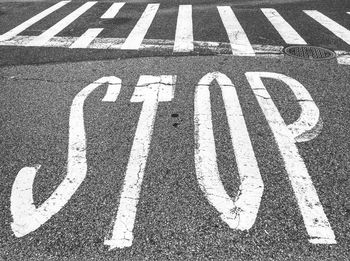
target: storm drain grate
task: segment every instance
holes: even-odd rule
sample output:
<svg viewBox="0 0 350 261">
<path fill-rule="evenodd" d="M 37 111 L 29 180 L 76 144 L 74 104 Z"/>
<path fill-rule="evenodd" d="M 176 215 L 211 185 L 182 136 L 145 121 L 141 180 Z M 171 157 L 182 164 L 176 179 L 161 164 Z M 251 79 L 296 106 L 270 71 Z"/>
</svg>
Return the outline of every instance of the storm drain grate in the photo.
<svg viewBox="0 0 350 261">
<path fill-rule="evenodd" d="M 331 59 L 336 57 L 336 54 L 331 50 L 322 47 L 303 45 L 305 46 L 289 46 L 284 48 L 283 51 L 286 54 L 290 56 L 303 59 L 314 60 L 324 60 Z"/>
</svg>

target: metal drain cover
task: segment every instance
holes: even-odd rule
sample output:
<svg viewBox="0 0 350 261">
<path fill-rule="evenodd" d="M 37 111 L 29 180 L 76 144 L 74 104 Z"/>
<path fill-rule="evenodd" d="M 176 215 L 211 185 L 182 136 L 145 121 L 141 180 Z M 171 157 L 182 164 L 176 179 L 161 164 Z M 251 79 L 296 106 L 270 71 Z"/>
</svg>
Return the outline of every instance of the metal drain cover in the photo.
<svg viewBox="0 0 350 261">
<path fill-rule="evenodd" d="M 331 50 L 322 47 L 306 45 L 299 45 L 297 46 L 289 46 L 284 48 L 283 51 L 286 54 L 293 57 L 298 58 L 312 60 L 324 60 L 331 59 L 336 57 L 336 54 Z"/>
</svg>

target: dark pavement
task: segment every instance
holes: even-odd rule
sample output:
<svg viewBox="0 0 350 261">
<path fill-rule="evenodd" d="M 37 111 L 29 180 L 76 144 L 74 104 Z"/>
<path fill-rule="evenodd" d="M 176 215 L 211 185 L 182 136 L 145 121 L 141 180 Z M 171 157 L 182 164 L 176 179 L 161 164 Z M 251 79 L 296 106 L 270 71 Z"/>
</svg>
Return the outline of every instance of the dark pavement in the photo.
<svg viewBox="0 0 350 261">
<path fill-rule="evenodd" d="M 261 12 L 260 8 L 274 8 L 300 35 L 308 44 L 321 46 L 335 50 L 350 52 L 350 45 L 345 42 L 303 12 L 303 10 L 318 10 L 339 24 L 349 29 L 350 15 L 345 12 L 350 12 L 350 3 L 346 1 L 270 1 L 222 1 L 218 2 L 210 1 L 181 1 L 174 3 L 167 1 L 157 1 L 160 5 L 159 9 L 145 36 L 145 40 L 174 40 L 179 4 L 192 4 L 193 36 L 195 41 L 206 43 L 211 42 L 219 43 L 223 46 L 222 50 L 213 50 L 209 48 L 200 48 L 195 46 L 195 50 L 189 53 L 182 54 L 173 52 L 172 47 L 168 48 L 153 46 L 136 51 L 132 50 L 108 49 L 98 49 L 92 48 L 84 49 L 25 47 L 19 44 L 15 46 L 0 44 L 0 65 L 33 64 L 115 59 L 134 57 L 194 55 L 192 56 L 205 55 L 230 54 L 230 50 L 227 50 L 229 41 L 216 6 L 231 6 L 252 45 L 257 45 L 278 47 L 287 45 L 272 25 Z M 69 25 L 57 34 L 57 37 L 80 37 L 88 28 L 103 28 L 99 38 L 112 38 L 125 39 L 136 24 L 146 7 L 149 1 L 136 2 L 128 0 L 114 19 L 101 19 L 100 17 L 112 4 L 108 1 L 102 1 L 93 6 Z M 24 2 L 0 2 L 0 18 L 1 24 L 0 33 L 5 33 L 25 21 L 56 3 L 52 1 Z M 44 18 L 19 34 L 25 36 L 36 36 L 42 33 L 83 4 L 85 1 L 72 1 Z"/>
<path fill-rule="evenodd" d="M 70 49 L 66 47 L 44 47 L 0 46 L 1 115 L 0 152 L 1 191 L 0 212 L 0 260 L 349 260 L 350 230 L 350 145 L 350 101 L 349 66 L 334 59 L 323 61 L 311 61 L 293 58 L 276 53 L 253 57 L 243 57 L 213 52 L 199 48 L 189 53 L 174 53 L 171 48 L 147 49 L 137 51 L 102 49 Z M 200 186 L 196 176 L 195 154 L 198 147 L 195 142 L 195 90 L 201 77 L 212 72 L 220 72 L 226 75 L 235 86 L 264 186 L 260 208 L 255 222 L 251 229 L 243 231 L 232 229 L 220 217 L 220 213 L 208 201 Z M 282 74 L 296 80 L 305 87 L 319 110 L 323 127 L 317 137 L 309 141 L 296 143 L 300 156 L 304 162 L 336 240 L 337 244 L 312 244 L 307 230 L 280 151 L 268 122 L 244 73 L 257 71 Z M 204 2 L 196 1 L 163 1 L 145 39 L 174 40 L 178 4 L 193 4 L 193 32 L 195 41 L 230 43 L 216 9 L 216 5 L 231 5 L 252 45 L 287 46 L 258 8 L 267 7 L 275 8 L 308 43 L 346 52 L 350 50 L 349 45 L 306 15 L 302 10 L 318 10 L 350 30 L 350 5 L 345 1 L 266 1 Z M 33 200 L 36 207 L 44 203 L 64 179 L 67 173 L 69 118 L 72 102 L 82 89 L 102 77 L 115 76 L 122 80 L 120 93 L 115 102 L 102 101 L 107 89 L 106 84 L 92 92 L 85 101 L 84 112 L 86 143 L 87 174 L 84 180 L 65 206 L 37 229 L 21 237 L 16 237 L 12 229 L 11 193 L 18 172 L 25 167 L 41 165 L 33 184 Z M 143 104 L 130 101 L 141 75 L 177 75 L 173 100 L 158 104 L 133 231 L 134 239 L 131 247 L 110 249 L 105 243 L 111 236 L 118 209 L 127 166 Z M 241 193 L 239 173 L 226 115 L 223 95 L 215 80 L 210 89 L 212 119 L 219 174 L 227 193 L 233 200 Z M 59 34 L 58 37 L 78 37 L 89 28 L 100 27 L 106 28 L 99 37 L 126 38 L 143 12 L 148 2 L 129 1 L 118 14 L 126 19 L 105 22 L 99 18 L 112 3 L 100 2 Z M 0 4 L 1 33 L 5 33 L 55 3 L 51 1 L 25 2 L 5 2 Z M 299 103 L 287 85 L 273 79 L 263 79 L 265 85 L 286 124 L 294 123 L 302 112 Z M 82 1 L 74 1 L 19 35 L 24 36 L 37 36 L 82 4 Z"/>
</svg>

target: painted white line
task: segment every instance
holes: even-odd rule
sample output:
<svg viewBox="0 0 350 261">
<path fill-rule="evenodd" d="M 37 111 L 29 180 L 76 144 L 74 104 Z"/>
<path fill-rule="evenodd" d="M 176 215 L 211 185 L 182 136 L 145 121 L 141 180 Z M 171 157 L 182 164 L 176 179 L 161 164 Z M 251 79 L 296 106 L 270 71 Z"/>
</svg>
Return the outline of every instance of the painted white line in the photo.
<svg viewBox="0 0 350 261">
<path fill-rule="evenodd" d="M 6 33 L 2 35 L 0 35 L 0 41 L 5 41 L 12 38 L 28 28 L 39 21 L 60 8 L 70 2 L 71 1 L 61 1 L 47 9 L 29 19 Z"/>
<path fill-rule="evenodd" d="M 145 10 L 135 26 L 127 38 L 124 44 L 122 45 L 121 49 L 136 50 L 138 50 L 156 14 L 159 7 L 159 4 L 148 4 Z"/>
<path fill-rule="evenodd" d="M 338 37 L 350 45 L 350 31 L 344 27 L 334 21 L 321 13 L 319 11 L 313 10 L 304 10 L 304 12 L 329 30 Z"/>
<path fill-rule="evenodd" d="M 225 55 L 229 53 L 231 48 L 229 43 L 202 41 L 194 41 L 194 50 L 201 52 L 209 52 L 214 54 Z M 174 45 L 174 40 L 152 39 L 144 39 L 139 49 L 140 50 L 158 51 L 159 52 L 172 50 Z M 263 57 L 275 58 L 279 59 L 284 57 L 283 51 L 283 46 L 263 45 L 253 44 L 252 47 L 256 55 Z M 86 48 L 95 49 L 120 49 L 126 38 L 97 38 Z M 41 47 L 50 47 L 69 48 L 79 37 L 54 37 L 48 42 Z M 14 36 L 12 39 L 0 42 L 0 46 L 27 46 L 29 42 L 33 41 L 36 36 Z M 350 65 L 350 52 L 337 50 L 336 51 L 338 63 Z"/>
<path fill-rule="evenodd" d="M 230 41 L 231 46 L 233 55 L 242 56 L 254 56 L 255 54 L 253 49 L 246 34 L 243 29 L 235 15 L 230 6 L 217 6 L 218 10 Z"/>
<path fill-rule="evenodd" d="M 195 128 L 195 162 L 197 179 L 201 188 L 208 200 L 220 213 L 221 219 L 225 222 L 233 229 L 246 230 L 250 229 L 253 225 L 257 216 L 263 191 L 263 183 L 249 136 L 235 87 L 227 76 L 219 72 L 214 72 L 206 75 L 200 80 L 195 91 L 195 114 L 194 118 Z M 220 178 L 217 163 L 217 159 L 213 129 L 212 123 L 210 94 L 209 87 L 215 79 L 221 89 L 231 136 L 232 144 L 241 182 L 238 194 L 233 201 L 226 192 Z"/>
<path fill-rule="evenodd" d="M 288 44 L 307 44 L 304 40 L 292 27 L 275 9 L 269 8 L 262 8 L 261 10 L 277 31 L 285 42 Z"/>
<path fill-rule="evenodd" d="M 121 86 L 121 80 L 116 77 L 112 76 L 110 77 L 104 77 L 87 86 L 76 95 L 71 105 L 69 121 L 69 139 L 68 150 L 67 173 L 65 178 L 47 200 L 38 207 L 35 207 L 33 200 L 33 185 L 35 177 L 40 165 L 32 167 L 25 167 L 20 170 L 13 184 L 11 196 L 11 212 L 13 219 L 11 226 L 16 237 L 21 237 L 37 229 L 59 211 L 63 208 L 79 187 L 85 178 L 87 170 L 86 151 L 86 139 L 84 123 L 84 114 L 83 110 L 85 101 L 89 94 L 97 88 L 105 83 L 109 83 L 107 91 L 103 101 L 110 102 L 114 102 L 118 97 Z"/>
<path fill-rule="evenodd" d="M 219 54 L 223 53 L 227 54 L 230 48 L 230 43 L 215 42 L 203 41 L 194 41 L 194 48 L 200 51 L 202 49 L 206 51 L 210 51 Z M 97 38 L 86 48 L 99 49 L 120 49 L 122 44 L 125 42 L 125 38 Z M 139 50 L 146 49 L 161 50 L 159 49 L 173 50 L 174 41 L 172 40 L 154 39 L 144 39 L 141 45 Z M 261 45 L 252 45 L 252 46 L 256 54 L 265 56 L 278 57 L 284 57 L 282 52 L 283 46 Z M 79 37 L 53 37 L 50 41 L 46 43 L 43 47 L 56 47 L 67 48 L 76 41 Z M 0 42 L 0 46 L 26 46 L 27 44 L 35 39 L 35 36 L 16 36 L 10 40 Z"/>
<path fill-rule="evenodd" d="M 50 39 L 60 32 L 74 21 L 80 16 L 84 13 L 95 4 L 98 3 L 95 1 L 93 2 L 87 2 L 67 16 L 51 27 L 40 35 L 35 38 L 32 42 L 28 43 L 28 46 L 41 46 L 48 42 Z"/>
<path fill-rule="evenodd" d="M 111 19 L 115 17 L 123 6 L 125 5 L 125 2 L 122 2 L 118 3 L 113 3 L 110 7 L 101 17 L 103 19 Z"/>
<path fill-rule="evenodd" d="M 129 158 L 124 182 L 122 190 L 116 219 L 114 225 L 111 239 L 106 239 L 103 244 L 111 246 L 109 249 L 131 247 L 133 239 L 133 231 L 136 215 L 138 201 L 140 197 L 141 188 L 151 141 L 155 119 L 159 102 L 167 102 L 172 100 L 174 95 L 176 76 L 168 75 L 154 76 L 146 75 L 141 75 L 130 102 L 143 103 L 141 112 Z"/>
<path fill-rule="evenodd" d="M 281 74 L 266 72 L 246 72 L 246 76 L 271 129 L 278 145 L 295 195 L 302 215 L 307 232 L 310 237 L 309 242 L 316 244 L 336 244 L 335 236 L 326 216 L 310 176 L 304 162 L 299 153 L 296 144 L 300 135 L 315 128 L 319 120 L 319 111 L 312 98 L 304 86 L 297 81 L 287 76 Z M 268 78 L 277 80 L 282 82 L 288 86 L 294 94 L 301 109 L 301 116 L 296 122 L 287 126 L 284 121 L 260 78 Z"/>
<path fill-rule="evenodd" d="M 180 4 L 178 13 L 176 30 L 175 37 L 174 49 L 172 50 L 175 52 L 189 52 L 193 51 L 194 48 L 193 43 L 193 32 L 192 11 L 192 5 L 181 5 Z"/>
<path fill-rule="evenodd" d="M 337 56 L 337 60 L 338 64 L 346 65 L 350 65 L 350 53 L 345 51 L 335 51 L 335 52 Z"/>
<path fill-rule="evenodd" d="M 103 30 L 103 28 L 92 28 L 90 29 L 89 29 L 80 37 L 69 47 L 71 48 L 87 48 L 90 44 Z"/>
</svg>

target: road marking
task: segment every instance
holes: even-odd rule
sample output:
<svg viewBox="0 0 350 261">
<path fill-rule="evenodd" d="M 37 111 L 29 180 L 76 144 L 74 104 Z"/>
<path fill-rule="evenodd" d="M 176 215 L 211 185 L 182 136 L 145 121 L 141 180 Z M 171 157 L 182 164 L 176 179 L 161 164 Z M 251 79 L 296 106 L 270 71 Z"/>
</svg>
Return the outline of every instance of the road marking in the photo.
<svg viewBox="0 0 350 261">
<path fill-rule="evenodd" d="M 298 137 L 303 136 L 303 133 L 310 131 L 317 127 L 319 119 L 319 111 L 312 98 L 304 86 L 297 81 L 291 78 L 281 74 L 265 72 L 247 72 L 246 76 L 249 83 L 272 131 L 280 151 L 285 164 L 285 168 L 287 172 L 302 215 L 307 232 L 310 237 L 309 242 L 316 244 L 336 244 L 335 236 L 326 216 L 304 162 L 299 153 L 296 144 L 298 141 Z M 286 84 L 293 92 L 301 109 L 301 116 L 296 122 L 287 126 L 284 121 L 260 78 L 268 78 L 277 80 Z M 310 137 L 301 139 L 301 141 L 309 140 L 315 137 L 315 135 Z"/>
<path fill-rule="evenodd" d="M 304 10 L 304 12 L 319 23 L 325 27 L 338 37 L 350 45 L 350 31 L 344 27 L 334 21 L 316 10 Z"/>
<path fill-rule="evenodd" d="M 87 48 L 90 44 L 103 30 L 103 28 L 92 28 L 90 29 L 89 29 L 80 37 L 69 47 L 71 48 Z"/>
<path fill-rule="evenodd" d="M 288 44 L 307 44 L 304 40 L 292 27 L 288 22 L 284 20 L 282 16 L 274 9 L 270 8 L 261 8 L 262 11 L 266 17 L 271 23 L 280 35 L 284 41 Z"/>
<path fill-rule="evenodd" d="M 86 137 L 84 123 L 84 103 L 87 97 L 97 88 L 105 83 L 109 84 L 106 94 L 102 101 L 107 102 L 114 102 L 118 97 L 121 86 L 121 80 L 116 77 L 113 76 L 109 77 L 104 77 L 87 86 L 76 95 L 71 105 L 69 121 L 69 138 L 67 168 L 67 174 L 65 178 L 47 200 L 37 208 L 34 204 L 33 199 L 33 185 L 36 174 L 40 167 L 40 164 L 33 167 L 25 167 L 20 170 L 13 184 L 11 195 L 11 212 L 13 219 L 11 226 L 16 237 L 21 237 L 37 229 L 59 211 L 63 208 L 79 187 L 85 178 L 87 170 L 86 151 Z"/>
<path fill-rule="evenodd" d="M 198 41 L 193 41 L 193 26 L 189 26 L 183 31 L 179 29 L 186 24 L 181 17 L 184 16 L 192 25 L 192 18 L 188 9 L 192 9 L 190 5 L 183 5 L 179 7 L 178 24 L 177 29 L 180 33 L 175 33 L 176 41 L 164 39 L 144 39 L 158 9 L 159 4 L 152 4 L 148 5 L 137 24 L 133 29 L 128 38 L 96 38 L 92 40 L 93 36 L 97 32 L 97 28 L 90 28 L 78 43 L 73 43 L 79 39 L 76 37 L 60 37 L 54 36 L 71 23 L 70 18 L 76 12 L 87 5 L 93 5 L 97 2 L 89 2 L 84 5 L 50 28 L 39 36 L 18 36 L 18 34 L 33 24 L 71 1 L 62 1 L 40 13 L 8 32 L 0 36 L 0 46 L 32 46 L 74 48 L 113 49 L 147 50 L 154 51 L 171 51 L 176 52 L 180 51 L 189 52 L 192 50 L 201 54 L 221 54 L 225 55 L 232 51 L 232 55 L 241 56 L 249 56 L 256 55 L 273 58 L 283 58 L 282 46 L 264 45 L 255 44 L 251 45 L 247 36 L 239 23 L 232 10 L 229 6 L 219 6 L 217 7 L 231 43 L 218 42 Z M 306 43 L 291 26 L 280 16 L 276 10 L 269 8 L 262 8 L 263 13 L 273 25 L 287 43 L 302 43 Z M 338 30 L 334 33 L 349 43 L 350 38 L 348 30 L 317 11 L 313 10 L 304 10 L 305 13 L 316 17 L 325 24 L 327 24 Z M 113 3 L 110 7 L 101 17 L 104 18 L 113 18 L 120 10 L 125 3 Z M 350 65 L 350 52 L 342 50 L 335 50 L 336 51 L 338 64 Z M 180 41 L 181 37 L 186 38 L 185 30 L 189 31 L 188 38 Z M 84 37 L 86 37 L 86 44 L 83 44 Z M 55 29 L 56 33 L 51 31 Z M 73 20 L 77 19 L 73 16 Z M 183 45 L 183 49 L 179 46 Z"/>
<path fill-rule="evenodd" d="M 337 56 L 337 58 L 338 64 L 349 65 L 350 65 L 350 53 L 345 51 L 335 51 L 335 52 Z"/>
<path fill-rule="evenodd" d="M 193 32 L 192 11 L 192 5 L 181 5 L 180 4 L 178 13 L 176 30 L 175 37 L 174 49 L 172 50 L 175 52 L 190 52 L 194 50 L 193 41 Z"/>
<path fill-rule="evenodd" d="M 200 80 L 195 91 L 195 114 L 194 118 L 195 132 L 195 162 L 197 179 L 202 190 L 210 203 L 221 213 L 220 217 L 225 222 L 233 229 L 246 230 L 250 229 L 254 223 L 258 212 L 263 191 L 263 183 L 252 146 L 236 91 L 235 87 L 227 76 L 219 72 L 214 72 L 206 75 Z M 217 81 L 221 89 L 231 136 L 232 144 L 241 182 L 239 192 L 234 202 L 226 192 L 219 175 L 212 122 L 210 95 L 209 87 L 215 79 Z"/>
<path fill-rule="evenodd" d="M 50 39 L 60 32 L 74 21 L 80 16 L 93 6 L 93 5 L 97 3 L 98 2 L 95 1 L 91 2 L 87 2 L 67 16 L 51 27 L 40 35 L 35 38 L 34 40 L 29 43 L 28 42 L 28 46 L 41 46 L 48 42 Z"/>
<path fill-rule="evenodd" d="M 193 41 L 194 49 L 197 53 L 222 55 L 228 55 L 231 51 L 230 43 L 202 41 Z M 155 51 L 159 54 L 173 50 L 174 42 L 173 40 L 156 39 L 144 39 L 138 51 L 148 50 L 146 51 Z M 278 59 L 284 58 L 283 50 L 283 46 L 253 44 L 252 47 L 256 56 Z M 85 48 L 94 49 L 112 49 L 110 50 L 120 49 L 126 38 L 94 38 L 96 39 Z M 42 47 L 51 47 L 68 48 L 80 37 L 56 37 L 51 38 L 49 42 L 45 43 Z M 0 46 L 28 46 L 28 43 L 34 40 L 36 36 L 14 36 L 12 39 L 0 42 Z M 339 64 L 350 65 L 350 52 L 346 51 L 336 50 L 337 60 Z M 244 54 L 240 54 L 241 57 Z"/>
<path fill-rule="evenodd" d="M 121 47 L 121 49 L 136 50 L 138 50 L 151 24 L 156 14 L 159 7 L 159 4 L 148 4 L 145 10 L 135 26 Z"/>
<path fill-rule="evenodd" d="M 0 35 L 0 41 L 5 41 L 12 38 L 28 28 L 53 12 L 70 2 L 71 1 L 61 1 L 47 9 L 29 19 L 6 33 L 2 35 Z"/>
<path fill-rule="evenodd" d="M 155 119 L 159 102 L 167 102 L 172 100 L 174 95 L 176 76 L 170 75 L 153 76 L 147 75 L 142 75 L 139 79 L 130 102 L 138 103 L 142 102 L 143 104 L 130 154 L 119 204 L 111 238 L 104 241 L 104 245 L 110 245 L 109 249 L 131 247 L 133 239 L 133 231 L 141 188 L 151 141 Z"/>
<path fill-rule="evenodd" d="M 118 3 L 113 3 L 110 7 L 101 17 L 103 19 L 112 19 L 117 15 L 120 10 L 125 4 L 125 2 L 122 2 Z"/>
<path fill-rule="evenodd" d="M 230 6 L 217 6 L 218 10 L 225 28 L 230 42 L 233 54 L 239 56 L 254 56 L 255 54 L 253 49 L 246 34 L 240 24 Z"/>
<path fill-rule="evenodd" d="M 230 52 L 231 48 L 230 44 L 221 42 L 197 41 L 193 41 L 195 50 L 199 51 L 203 50 L 205 52 L 209 51 L 218 54 L 227 54 Z M 122 44 L 125 42 L 125 38 L 97 38 L 86 48 L 95 49 L 120 49 Z M 146 49 L 163 50 L 172 50 L 174 45 L 174 40 L 154 39 L 144 39 L 139 49 L 140 50 Z M 252 46 L 256 54 L 267 56 L 283 57 L 282 52 L 283 46 L 263 45 L 252 45 Z M 59 37 L 55 36 L 42 47 L 56 47 L 67 48 L 76 41 L 79 37 Z M 0 42 L 0 46 L 26 46 L 30 42 L 34 40 L 36 36 L 16 36 L 10 40 Z"/>
</svg>

